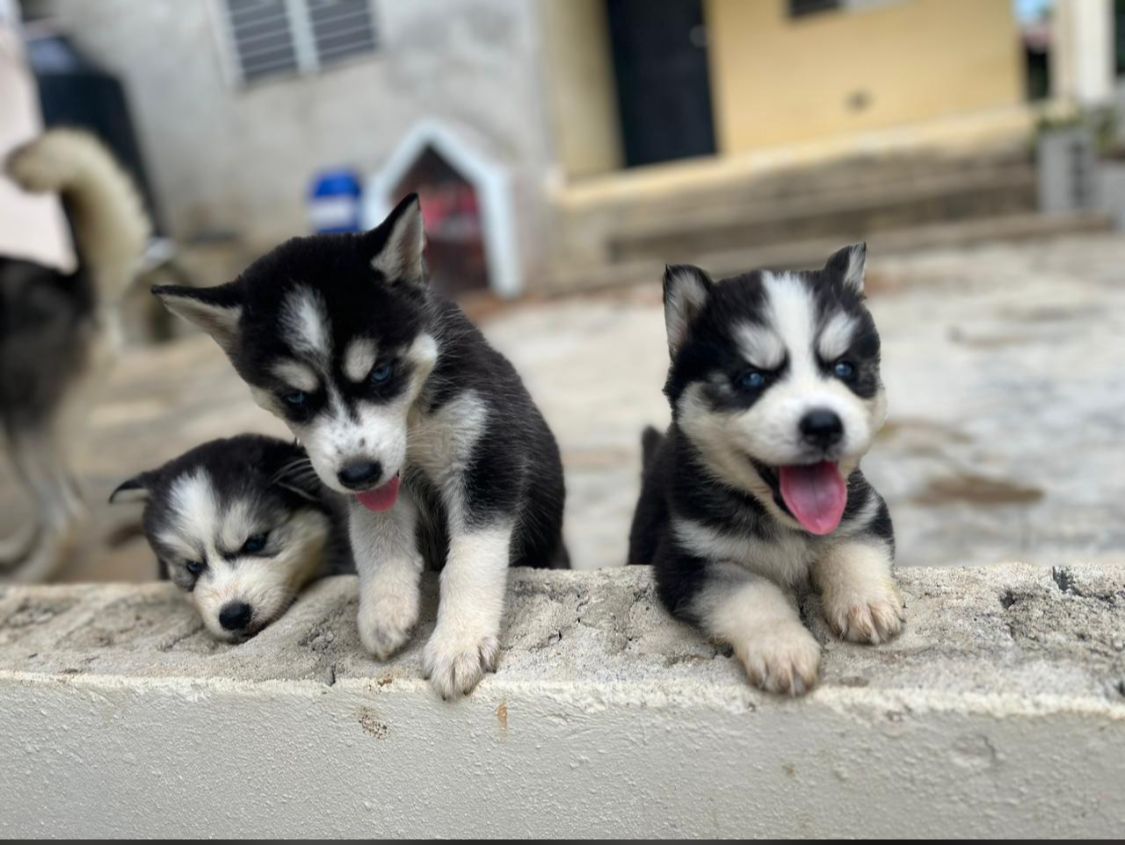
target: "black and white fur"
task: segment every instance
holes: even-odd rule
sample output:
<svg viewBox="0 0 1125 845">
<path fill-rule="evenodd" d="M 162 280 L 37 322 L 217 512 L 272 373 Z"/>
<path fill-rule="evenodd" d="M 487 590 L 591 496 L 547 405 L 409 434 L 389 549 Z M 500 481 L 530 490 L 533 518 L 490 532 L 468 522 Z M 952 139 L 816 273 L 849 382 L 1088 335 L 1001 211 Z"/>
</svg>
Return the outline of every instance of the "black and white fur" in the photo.
<svg viewBox="0 0 1125 845">
<path fill-rule="evenodd" d="M 8 156 L 6 174 L 27 192 L 59 192 L 73 229 L 80 263 L 70 274 L 20 258 L 0 255 L 0 434 L 17 474 L 35 507 L 35 521 L 24 535 L 0 542 L 0 580 L 36 582 L 48 579 L 64 559 L 86 517 L 86 508 L 70 469 L 70 458 L 90 396 L 106 371 L 117 345 L 116 317 L 119 302 L 137 273 L 150 231 L 149 222 L 131 182 L 100 143 L 87 133 L 54 129 Z"/>
<path fill-rule="evenodd" d="M 238 641 L 252 636 L 280 617 L 307 584 L 320 577 L 354 571 L 347 539 L 344 501 L 321 485 L 300 446 L 270 437 L 248 434 L 204 443 L 157 468 L 140 473 L 121 484 L 110 497 L 110 502 L 144 501 L 143 524 L 145 535 L 157 558 L 161 575 L 186 590 L 210 634 L 224 641 Z"/>
<path fill-rule="evenodd" d="M 806 272 L 753 272 L 715 283 L 696 266 L 667 267 L 664 283 L 665 314 L 671 364 L 665 388 L 674 418 L 665 436 L 651 429 L 645 432 L 642 490 L 631 529 L 629 563 L 654 565 L 660 599 L 672 614 L 733 647 L 753 682 L 773 692 L 802 694 L 817 680 L 820 646 L 800 618 L 793 593 L 809 582 L 820 591 L 825 617 L 837 635 L 856 642 L 879 643 L 898 634 L 904 610 L 892 576 L 894 545 L 892 526 L 885 502 L 864 477 L 858 466 L 885 419 L 886 400 L 880 376 L 880 341 L 863 295 L 866 247 L 860 243 L 837 252 L 822 270 Z M 823 537 L 804 530 L 787 508 L 778 489 L 778 467 L 810 465 L 833 461 L 846 481 L 847 501 L 839 527 Z M 802 423 L 814 412 L 834 416 L 839 424 L 833 443 L 807 436 Z"/>
<path fill-rule="evenodd" d="M 313 468 L 327 486 L 350 496 L 350 534 L 360 580 L 359 635 L 367 651 L 384 660 L 406 644 L 419 617 L 419 579 L 426 559 L 442 569 L 437 625 L 423 652 L 424 669 L 444 698 L 467 693 L 495 666 L 508 565 L 567 566 L 561 531 L 565 485 L 556 441 L 511 364 L 490 345 L 454 304 L 437 298 L 427 287 L 423 262 L 424 232 L 418 198 L 410 195 L 378 227 L 362 235 L 323 235 L 290 240 L 254 263 L 236 281 L 210 289 L 167 287 L 154 290 L 171 310 L 208 331 L 223 348 L 261 406 L 284 420 L 308 451 Z M 385 488 L 402 479 L 401 496 L 390 510 L 377 514 L 359 504 L 360 497 Z"/>
</svg>

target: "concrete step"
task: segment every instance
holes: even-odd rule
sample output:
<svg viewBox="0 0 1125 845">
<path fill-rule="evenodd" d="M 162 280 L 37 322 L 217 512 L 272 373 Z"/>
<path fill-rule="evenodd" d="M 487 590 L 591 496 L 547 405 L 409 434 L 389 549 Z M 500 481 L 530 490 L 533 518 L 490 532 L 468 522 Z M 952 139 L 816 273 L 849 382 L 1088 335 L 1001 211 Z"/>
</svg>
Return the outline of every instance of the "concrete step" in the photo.
<svg viewBox="0 0 1125 845">
<path fill-rule="evenodd" d="M 757 199 L 737 204 L 715 204 L 694 214 L 669 219 L 663 214 L 653 214 L 647 222 L 636 223 L 613 232 L 607 241 L 609 259 L 619 261 L 651 255 L 673 261 L 690 254 L 737 249 L 853 233 L 862 237 L 876 232 L 950 221 L 1018 214 L 1034 211 L 1037 202 L 1035 173 L 1028 164 L 982 172 L 932 174 L 905 182 L 842 185 L 786 198 Z"/>
<path fill-rule="evenodd" d="M 729 275 L 761 267 L 786 269 L 818 267 L 831 253 L 846 243 L 867 239 L 870 254 L 876 257 L 925 249 L 950 248 L 990 241 L 1012 241 L 1104 232 L 1113 230 L 1113 218 L 1101 211 L 1061 215 L 1024 213 L 865 232 L 860 227 L 846 228 L 833 235 L 801 239 L 787 239 L 740 248 L 707 250 L 670 254 L 666 257 L 642 256 L 589 268 L 565 266 L 552 282 L 551 290 L 560 294 L 640 284 L 659 284 L 665 263 L 691 263 L 699 265 L 717 277 Z"/>
</svg>

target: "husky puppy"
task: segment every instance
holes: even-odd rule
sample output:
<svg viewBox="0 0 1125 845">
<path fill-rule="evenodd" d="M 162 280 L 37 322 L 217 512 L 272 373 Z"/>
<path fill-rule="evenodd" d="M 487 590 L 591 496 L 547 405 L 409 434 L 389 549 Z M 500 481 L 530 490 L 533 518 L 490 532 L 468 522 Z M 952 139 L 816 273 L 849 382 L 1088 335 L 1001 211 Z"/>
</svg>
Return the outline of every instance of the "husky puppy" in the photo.
<svg viewBox="0 0 1125 845">
<path fill-rule="evenodd" d="M 140 473 L 117 487 L 109 502 L 144 501 L 143 524 L 145 535 L 159 562 L 160 574 L 190 593 L 192 601 L 210 633 L 221 640 L 236 641 L 252 636 L 282 615 L 307 583 L 322 576 L 353 571 L 346 535 L 343 502 L 321 485 L 309 465 L 305 451 L 295 444 L 259 435 L 246 434 L 204 443 L 158 468 Z"/>
<path fill-rule="evenodd" d="M 87 133 L 53 129 L 11 154 L 6 161 L 6 174 L 28 192 L 59 192 L 73 229 L 80 263 L 71 274 L 22 259 L 0 255 L 0 432 L 18 476 L 35 506 L 36 521 L 26 535 L 0 543 L 0 580 L 43 581 L 52 575 L 74 541 L 87 512 L 69 468 L 69 457 L 88 398 L 113 358 L 118 304 L 138 270 L 151 227 L 131 182 L 100 143 Z"/>
<path fill-rule="evenodd" d="M 283 419 L 307 450 L 314 470 L 326 486 L 349 497 L 350 534 L 360 580 L 358 627 L 363 646 L 379 659 L 386 659 L 407 642 L 418 619 L 420 575 L 426 559 L 442 568 L 437 625 L 423 652 L 423 666 L 442 697 L 468 693 L 496 663 L 508 565 L 566 566 L 561 534 L 564 488 L 560 457 L 554 438 L 511 364 L 494 350 L 454 304 L 437 298 L 427 287 L 423 263 L 423 222 L 418 200 L 414 194 L 400 203 L 380 226 L 362 235 L 323 235 L 290 240 L 254 263 L 236 281 L 214 288 L 159 287 L 153 290 L 172 311 L 207 330 L 225 351 L 259 405 Z"/>
<path fill-rule="evenodd" d="M 886 505 L 858 468 L 885 419 L 886 400 L 880 377 L 880 340 L 863 296 L 865 244 L 840 249 L 819 272 L 753 272 L 715 283 L 696 266 L 668 266 L 664 280 L 665 316 L 671 363 L 665 390 L 674 419 L 665 436 L 651 429 L 645 433 L 642 490 L 631 529 L 629 563 L 654 565 L 660 600 L 672 614 L 733 647 L 753 683 L 775 693 L 803 694 L 817 680 L 820 646 L 799 617 L 793 591 L 809 581 L 820 591 L 827 622 L 839 636 L 856 642 L 879 643 L 897 635 L 903 622 L 903 606 L 892 577 L 894 534 Z"/>
</svg>

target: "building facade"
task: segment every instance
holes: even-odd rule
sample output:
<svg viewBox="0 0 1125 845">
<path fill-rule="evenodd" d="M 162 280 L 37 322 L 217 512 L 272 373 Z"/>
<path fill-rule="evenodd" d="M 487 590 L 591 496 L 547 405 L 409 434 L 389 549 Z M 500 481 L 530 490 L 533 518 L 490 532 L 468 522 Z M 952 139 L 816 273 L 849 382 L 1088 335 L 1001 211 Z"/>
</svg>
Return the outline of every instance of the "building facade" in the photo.
<svg viewBox="0 0 1125 845">
<path fill-rule="evenodd" d="M 573 211 L 604 196 L 635 196 L 638 203 L 686 185 L 724 184 L 774 158 L 808 147 L 831 155 L 916 129 L 954 138 L 986 128 L 1026 133 L 1020 40 L 1009 0 L 299 0 L 26 0 L 25 9 L 66 32 L 86 54 L 125 81 L 163 218 L 181 242 L 233 233 L 253 252 L 308 229 L 304 195 L 318 170 L 348 165 L 374 178 L 421 123 L 435 121 L 476 152 L 508 169 L 513 243 L 518 243 L 520 291 L 571 285 L 561 265 L 588 246 L 572 224 Z M 588 252 L 596 262 L 604 243 Z"/>
</svg>

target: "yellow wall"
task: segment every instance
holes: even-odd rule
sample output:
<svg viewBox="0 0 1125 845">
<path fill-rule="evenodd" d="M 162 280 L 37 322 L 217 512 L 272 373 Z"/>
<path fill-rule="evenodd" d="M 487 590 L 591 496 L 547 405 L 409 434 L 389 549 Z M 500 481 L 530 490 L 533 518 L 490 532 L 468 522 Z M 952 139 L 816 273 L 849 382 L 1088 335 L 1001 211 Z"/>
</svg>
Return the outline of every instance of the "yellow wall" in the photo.
<svg viewBox="0 0 1125 845">
<path fill-rule="evenodd" d="M 1018 104 L 1023 101 L 1023 83 L 1018 35 L 1010 0 L 877 0 L 871 8 L 828 12 L 795 19 L 788 18 L 786 0 L 706 0 L 716 132 L 720 153 L 734 153 Z M 864 110 L 850 110 L 848 100 L 859 92 L 867 95 L 868 105 Z"/>
<path fill-rule="evenodd" d="M 544 6 L 544 37 L 547 53 L 547 81 L 551 116 L 558 157 L 568 177 L 579 177 L 617 169 L 623 164 L 612 54 L 609 39 L 605 0 L 547 0 Z"/>
</svg>

